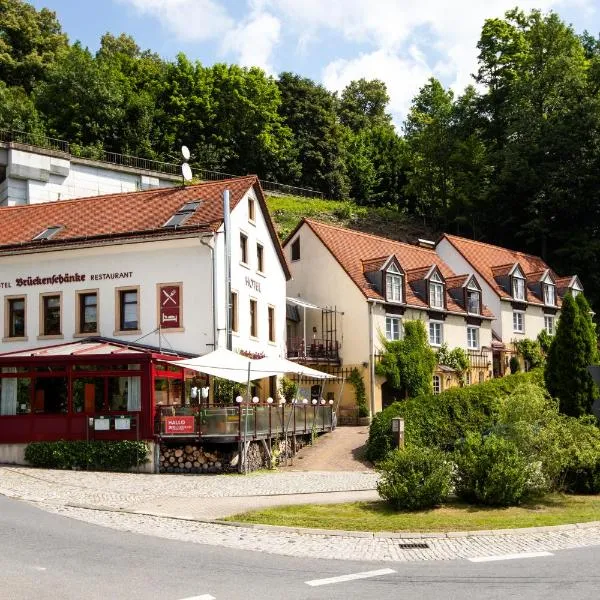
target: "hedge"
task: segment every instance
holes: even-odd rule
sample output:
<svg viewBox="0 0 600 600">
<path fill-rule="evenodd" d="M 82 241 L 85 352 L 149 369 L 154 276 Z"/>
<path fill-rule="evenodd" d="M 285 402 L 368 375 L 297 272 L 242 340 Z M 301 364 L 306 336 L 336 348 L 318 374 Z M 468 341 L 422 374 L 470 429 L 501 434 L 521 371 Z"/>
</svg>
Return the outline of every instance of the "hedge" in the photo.
<svg viewBox="0 0 600 600">
<path fill-rule="evenodd" d="M 115 471 L 126 471 L 133 467 L 149 462 L 148 447 L 145 442 L 137 441 L 66 441 L 62 440 L 54 442 L 35 442 L 28 445 L 25 450 L 25 458 L 32 466 L 45 468 L 64 469 L 81 469 Z"/>
<path fill-rule="evenodd" d="M 393 438 L 391 430 L 391 421 L 393 417 L 403 417 L 405 421 L 405 443 L 425 447 L 436 447 L 450 452 L 455 448 L 457 441 L 463 439 L 469 431 L 485 431 L 491 428 L 495 422 L 501 401 L 505 398 L 518 386 L 524 383 L 531 383 L 543 385 L 543 373 L 539 370 L 534 370 L 527 373 L 520 373 L 465 387 L 452 388 L 437 395 L 428 394 L 404 401 L 396 402 L 374 417 L 370 429 L 365 456 L 372 462 L 381 461 L 392 448 Z"/>
</svg>

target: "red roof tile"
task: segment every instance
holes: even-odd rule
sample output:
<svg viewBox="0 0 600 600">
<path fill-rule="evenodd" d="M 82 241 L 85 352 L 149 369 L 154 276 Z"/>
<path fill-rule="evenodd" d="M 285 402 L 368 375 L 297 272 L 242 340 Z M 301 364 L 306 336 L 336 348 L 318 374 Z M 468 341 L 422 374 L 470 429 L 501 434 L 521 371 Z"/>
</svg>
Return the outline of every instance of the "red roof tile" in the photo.
<svg viewBox="0 0 600 600">
<path fill-rule="evenodd" d="M 256 175 L 182 187 L 162 188 L 144 191 L 113 194 L 21 206 L 0 208 L 0 249 L 49 247 L 117 238 L 140 237 L 164 237 L 192 231 L 215 231 L 223 222 L 222 194 L 225 189 L 230 190 L 230 205 L 233 210 L 250 188 L 254 187 L 266 217 L 266 221 L 286 275 L 290 275 Z M 186 202 L 201 200 L 201 204 L 190 218 L 175 229 L 162 227 Z M 50 226 L 61 226 L 60 230 L 50 239 L 33 241 L 33 238 Z"/>
<path fill-rule="evenodd" d="M 500 286 L 495 277 L 508 275 L 513 266 L 518 263 L 525 274 L 531 275 L 544 272 L 549 269 L 551 275 L 556 279 L 556 275 L 540 257 L 481 242 L 452 235 L 444 234 L 443 238 L 447 239 L 454 247 L 471 265 L 474 269 L 498 295 L 505 298 L 510 297 L 508 293 Z M 540 299 L 529 290 L 528 300 L 536 304 L 543 303 Z"/>
<path fill-rule="evenodd" d="M 437 266 L 445 280 L 455 276 L 452 270 L 433 250 L 319 222 L 306 218 L 287 239 L 285 244 L 291 241 L 302 224 L 306 224 L 322 242 L 366 297 L 379 300 L 383 299 L 380 293 L 372 287 L 365 275 L 364 265 L 374 263 L 384 257 L 394 255 L 407 274 L 408 282 L 424 278 L 433 265 Z M 417 295 L 411 285 L 406 285 L 406 305 L 429 309 L 428 300 Z M 466 310 L 460 306 L 447 293 L 447 311 L 464 314 Z M 491 318 L 493 314 L 486 308 L 483 316 Z"/>
</svg>

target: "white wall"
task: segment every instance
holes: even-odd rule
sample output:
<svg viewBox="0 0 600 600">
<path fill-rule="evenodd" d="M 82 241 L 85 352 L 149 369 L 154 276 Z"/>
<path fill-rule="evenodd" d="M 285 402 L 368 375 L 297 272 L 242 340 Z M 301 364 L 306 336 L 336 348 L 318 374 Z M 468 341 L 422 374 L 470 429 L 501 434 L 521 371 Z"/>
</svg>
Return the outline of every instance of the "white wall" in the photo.
<svg viewBox="0 0 600 600">
<path fill-rule="evenodd" d="M 0 257 L 0 326 L 4 326 L 5 296 L 23 295 L 27 297 L 27 339 L 23 341 L 3 341 L 0 345 L 0 353 L 72 341 L 81 337 L 76 335 L 76 291 L 98 289 L 99 335 L 129 342 L 137 340 L 145 344 L 203 355 L 213 349 L 213 320 L 212 261 L 210 249 L 200 243 L 200 235 L 186 238 L 78 249 L 68 249 Z M 256 207 L 257 223 L 248 230 L 251 262 L 255 260 L 255 240 L 263 241 L 265 257 L 265 275 L 257 275 L 254 261 L 249 269 L 239 265 L 239 229 L 242 224 L 248 229 L 244 209 L 246 202 L 242 201 L 232 214 L 233 245 L 232 286 L 239 291 L 240 333 L 234 337 L 233 348 L 279 356 L 285 356 L 285 275 L 257 202 Z M 157 283 L 183 283 L 183 332 L 163 330 L 161 338 L 154 331 L 158 326 Z M 140 327 L 138 332 L 129 334 L 115 333 L 116 304 L 114 288 L 139 286 Z M 62 338 L 40 339 L 40 293 L 62 292 Z M 225 292 L 223 235 L 218 233 L 216 249 L 218 262 L 217 284 L 220 343 L 225 348 Z M 17 287 L 16 279 L 29 276 L 45 278 L 66 273 L 84 275 L 86 281 L 60 284 Z M 250 338 L 248 306 L 251 295 L 258 300 L 258 338 Z M 268 323 L 267 308 L 269 304 L 275 306 L 277 334 L 275 343 L 268 343 Z M 246 275 L 259 282 L 261 291 L 252 290 L 245 282 Z M 92 276 L 112 273 L 125 275 L 114 279 L 95 280 Z"/>
<path fill-rule="evenodd" d="M 30 204 L 113 193 L 117 193 L 177 185 L 173 177 L 164 177 L 159 175 L 85 159 L 59 157 L 11 148 L 0 152 L 0 165 L 6 165 L 6 180 L 0 186 L 0 206 L 13 206 L 23 204 Z"/>
<path fill-rule="evenodd" d="M 368 306 L 364 295 L 349 277 L 329 251 L 307 225 L 303 225 L 297 233 L 285 247 L 285 253 L 292 275 L 292 280 L 288 282 L 288 296 L 302 299 L 321 307 L 333 307 L 344 315 L 338 314 L 337 325 L 337 340 L 341 344 L 340 354 L 344 364 L 358 364 L 369 360 L 369 331 Z M 312 324 L 316 323 L 320 332 L 321 311 L 306 309 L 307 318 L 312 320 L 307 323 L 307 344 L 312 333 Z M 291 261 L 291 243 L 300 238 L 301 258 L 297 261 Z M 301 317 L 304 311 L 300 308 Z"/>
<path fill-rule="evenodd" d="M 512 332 L 512 320 L 509 329 L 503 327 L 503 319 L 499 318 L 501 311 L 501 301 L 498 295 L 486 281 L 445 237 L 436 245 L 436 252 L 450 267 L 457 274 L 475 274 L 476 278 L 482 289 L 482 302 L 493 314 L 495 318 L 492 322 L 492 330 L 504 341 L 509 341 L 504 339 L 503 334 L 506 335 L 506 332 Z"/>
</svg>

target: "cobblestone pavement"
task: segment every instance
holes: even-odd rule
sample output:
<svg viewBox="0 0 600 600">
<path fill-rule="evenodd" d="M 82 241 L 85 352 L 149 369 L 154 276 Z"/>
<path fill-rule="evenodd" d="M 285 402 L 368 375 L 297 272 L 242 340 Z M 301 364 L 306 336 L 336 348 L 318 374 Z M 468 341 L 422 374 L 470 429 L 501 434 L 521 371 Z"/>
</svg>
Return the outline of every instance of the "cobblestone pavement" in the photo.
<svg viewBox="0 0 600 600">
<path fill-rule="evenodd" d="M 313 493 L 338 491 L 349 495 L 360 485 L 367 487 L 356 493 L 371 494 L 377 477 L 372 473 L 263 473 L 246 477 L 228 476 L 199 477 L 141 475 L 52 471 L 0 466 L 0 494 L 32 502 L 44 510 L 114 529 L 184 541 L 293 556 L 332 559 L 387 561 L 447 560 L 503 554 L 548 551 L 595 545 L 600 545 L 600 522 L 578 525 L 489 532 L 434 534 L 401 534 L 304 530 L 250 525 L 236 526 L 186 519 L 184 514 L 190 502 L 225 502 L 227 492 L 233 498 L 244 498 L 255 492 L 273 498 L 284 493 L 295 495 L 299 490 Z M 178 498 L 182 502 L 172 504 L 170 517 L 131 513 L 140 505 L 155 506 L 166 500 Z M 427 544 L 425 548 L 404 549 L 401 544 Z"/>
</svg>

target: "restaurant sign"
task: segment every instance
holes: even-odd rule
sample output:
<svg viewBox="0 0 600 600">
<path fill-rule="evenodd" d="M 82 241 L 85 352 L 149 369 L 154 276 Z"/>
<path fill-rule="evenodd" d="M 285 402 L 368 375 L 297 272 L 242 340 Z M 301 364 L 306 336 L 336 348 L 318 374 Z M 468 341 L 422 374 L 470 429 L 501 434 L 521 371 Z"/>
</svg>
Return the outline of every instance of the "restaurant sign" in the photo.
<svg viewBox="0 0 600 600">
<path fill-rule="evenodd" d="M 181 328 L 181 289 L 180 285 L 161 285 L 159 293 L 160 303 L 160 329 L 175 328 Z"/>
<path fill-rule="evenodd" d="M 166 435 L 181 434 L 195 434 L 195 420 L 194 416 L 164 416 L 164 431 Z"/>
</svg>

